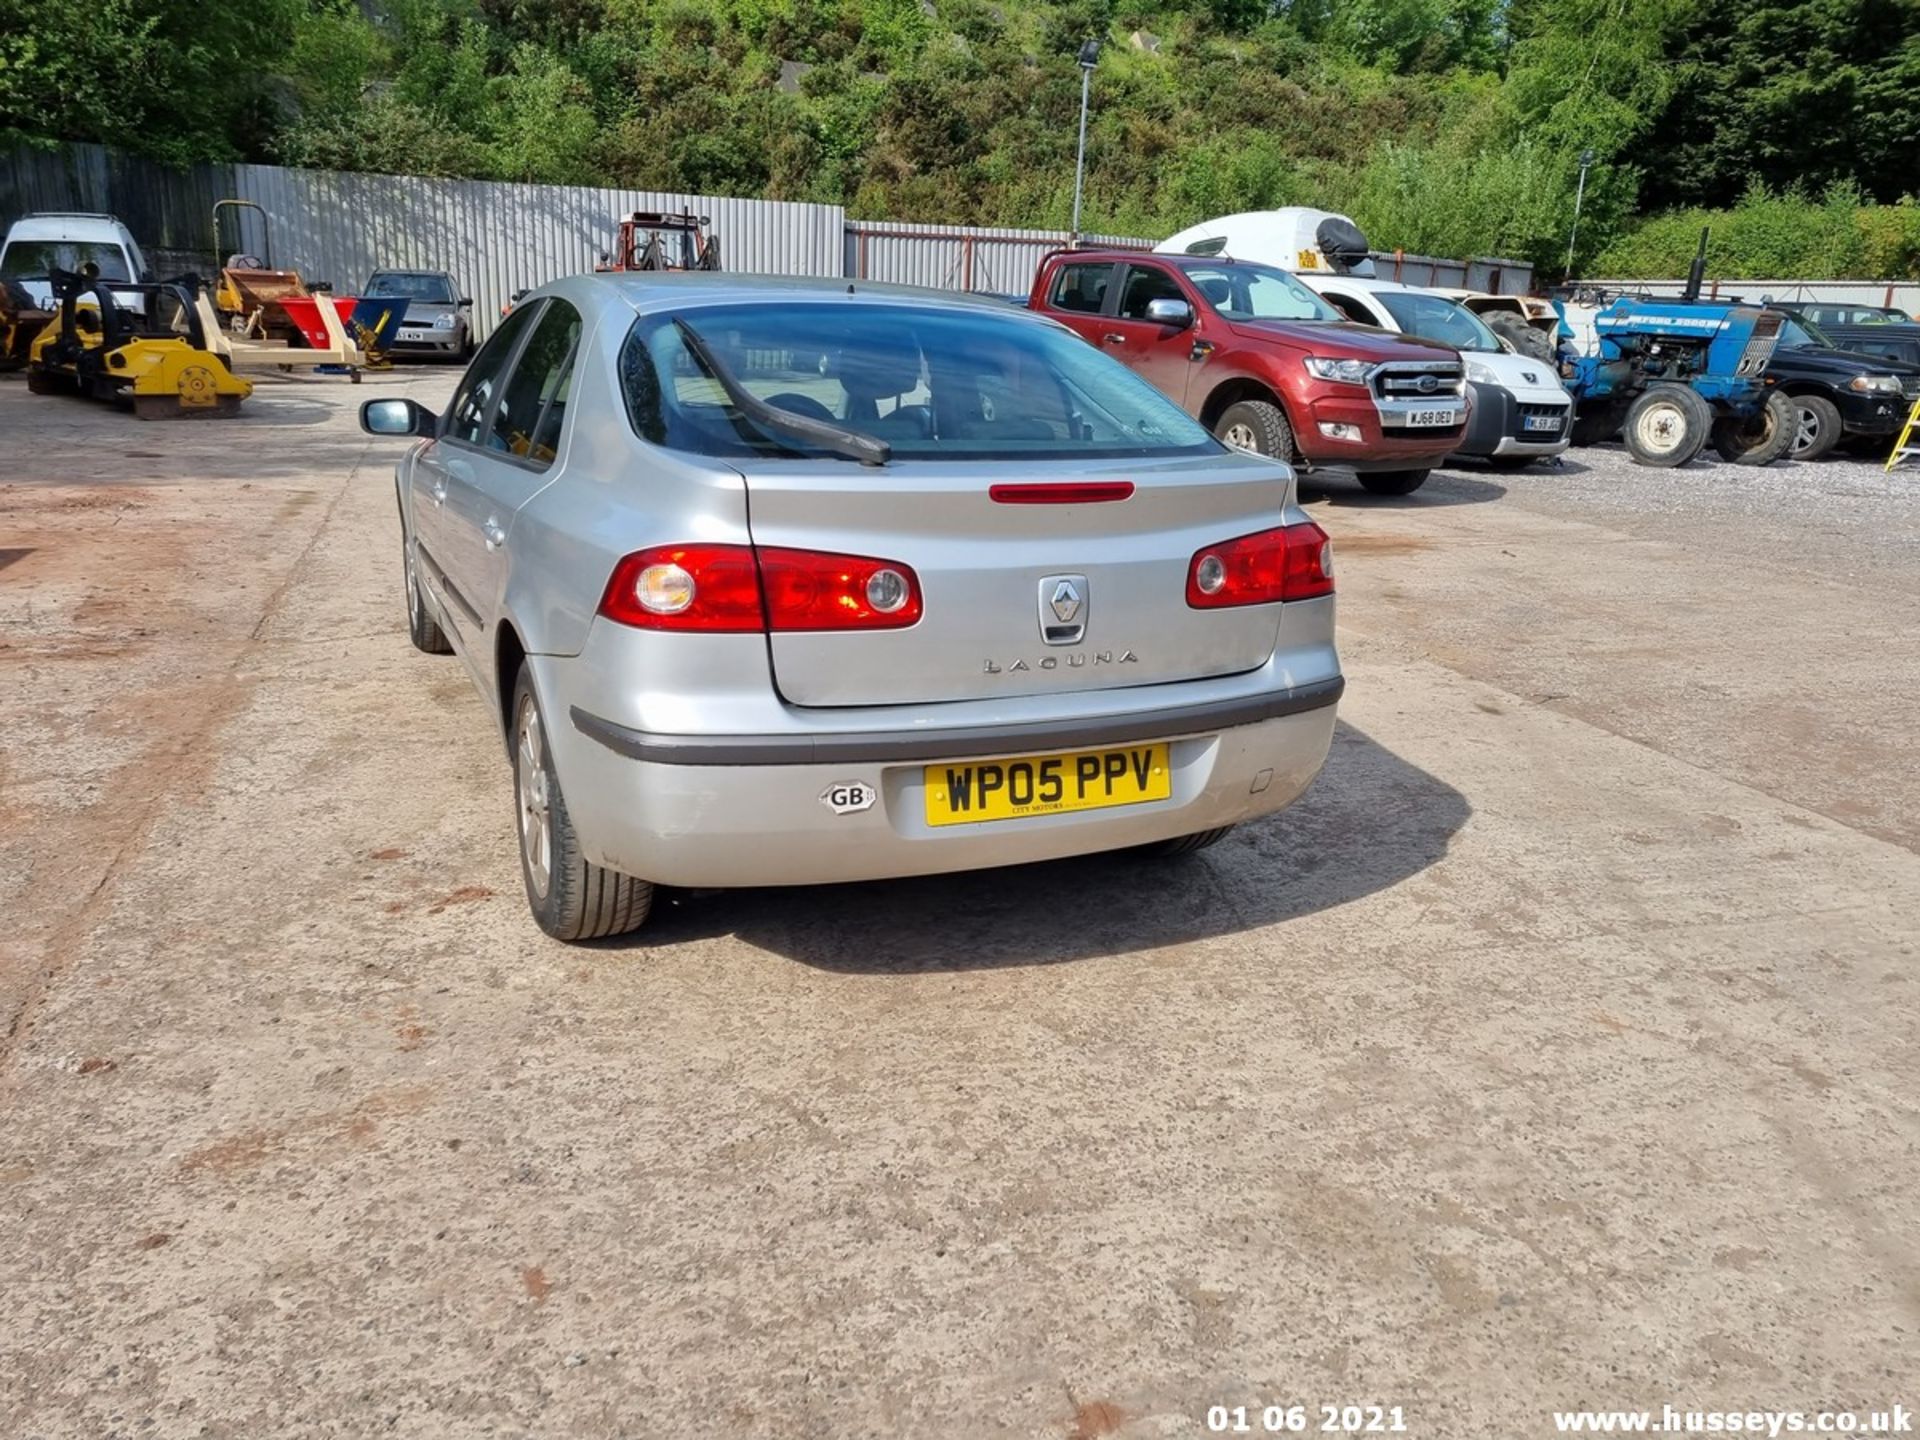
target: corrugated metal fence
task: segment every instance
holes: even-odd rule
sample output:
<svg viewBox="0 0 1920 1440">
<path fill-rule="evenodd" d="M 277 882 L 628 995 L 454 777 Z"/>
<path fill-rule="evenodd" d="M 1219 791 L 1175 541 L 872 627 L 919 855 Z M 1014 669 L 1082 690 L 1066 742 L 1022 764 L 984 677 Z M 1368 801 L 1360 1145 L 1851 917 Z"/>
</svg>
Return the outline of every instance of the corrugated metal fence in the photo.
<svg viewBox="0 0 1920 1440">
<path fill-rule="evenodd" d="M 476 324 L 483 332 L 512 292 L 589 269 L 613 244 L 617 218 L 637 210 L 691 211 L 711 219 L 712 232 L 720 238 L 723 267 L 731 271 L 838 276 L 844 213 L 838 207 L 608 189 L 411 178 L 247 166 L 235 167 L 235 195 L 259 203 L 272 218 L 272 261 L 345 289 L 362 284 L 374 268 L 395 267 L 449 270 L 476 301 Z"/>
<path fill-rule="evenodd" d="M 382 266 L 449 270 L 474 300 L 474 325 L 484 335 L 512 292 L 589 268 L 614 241 L 617 218 L 636 210 L 689 210 L 710 218 L 727 271 L 846 277 L 1007 294 L 1025 294 L 1040 258 L 1069 238 L 1059 231 L 849 221 L 841 207 L 608 189 L 386 176 L 247 165 L 202 165 L 176 171 L 94 145 L 69 145 L 50 150 L 17 149 L 0 155 L 0 226 L 35 210 L 84 210 L 114 213 L 127 223 L 161 274 L 208 270 L 230 253 L 248 251 L 346 293 Z M 1504 261 L 1455 262 L 1377 252 L 1380 271 L 1411 282 L 1513 291 L 1527 288 L 1528 268 Z M 224 212 L 220 237 L 212 233 L 213 202 L 224 197 L 253 201 L 268 213 L 267 229 L 252 212 Z M 1086 243 L 1147 250 L 1153 242 L 1133 237 L 1088 235 Z"/>
<path fill-rule="evenodd" d="M 1069 236 L 1063 232 L 1032 229 L 984 228 L 902 223 L 848 222 L 845 227 L 843 273 L 851 278 L 1002 294 L 1027 294 L 1041 257 L 1065 244 Z M 1083 244 L 1114 248 L 1148 250 L 1154 242 L 1131 237 L 1084 235 Z"/>
<path fill-rule="evenodd" d="M 1911 314 L 1920 314 L 1920 281 L 1835 280 L 1831 281 L 1760 280 L 1720 280 L 1707 282 L 1702 294 L 1712 299 L 1740 299 L 1757 302 L 1765 300 L 1900 308 Z M 1648 281 L 1598 280 L 1587 283 L 1603 288 L 1642 292 L 1654 296 L 1677 296 L 1685 289 L 1684 279 Z"/>
</svg>

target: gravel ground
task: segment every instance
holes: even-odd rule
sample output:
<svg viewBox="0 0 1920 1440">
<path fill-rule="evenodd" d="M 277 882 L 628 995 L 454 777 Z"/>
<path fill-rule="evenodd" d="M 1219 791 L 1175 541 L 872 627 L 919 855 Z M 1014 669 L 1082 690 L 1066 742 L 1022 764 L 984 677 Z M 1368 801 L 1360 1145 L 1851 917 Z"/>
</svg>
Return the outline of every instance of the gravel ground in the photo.
<svg viewBox="0 0 1920 1440">
<path fill-rule="evenodd" d="M 1673 471 L 1634 465 L 1624 446 L 1617 444 L 1570 450 L 1557 466 L 1542 463 L 1511 473 L 1464 466 L 1438 473 L 1427 482 L 1437 496 L 1470 499 L 1476 486 L 1496 485 L 1519 502 L 1542 511 L 1621 526 L 1642 533 L 1682 535 L 1708 545 L 1732 545 L 1751 558 L 1819 568 L 1835 578 L 1893 583 L 1911 579 L 1920 557 L 1920 456 L 1889 473 L 1882 464 L 1838 456 L 1809 464 L 1781 463 L 1759 468 L 1730 465 L 1710 456 Z"/>
<path fill-rule="evenodd" d="M 547 942 L 524 914 L 502 749 L 457 660 L 419 656 L 405 640 L 390 466 L 400 447 L 358 434 L 352 406 L 376 390 L 304 378 L 264 384 L 235 422 L 156 426 L 0 384 L 0 881 L 0 1436 L 33 1440 L 322 1436 L 1195 1437 L 1217 1405 L 1398 1405 L 1412 1440 L 1530 1440 L 1569 1407 L 1878 1408 L 1920 1400 L 1920 794 L 1915 481 L 1854 465 L 1642 472 L 1605 450 L 1538 473 L 1450 472 L 1399 502 L 1328 480 L 1308 500 L 1337 542 L 1347 694 L 1327 771 L 1299 805 L 1174 866 L 1110 856 L 930 881 L 681 896 L 636 940 L 575 949 Z M 453 376 L 414 371 L 379 387 L 442 402 Z"/>
</svg>

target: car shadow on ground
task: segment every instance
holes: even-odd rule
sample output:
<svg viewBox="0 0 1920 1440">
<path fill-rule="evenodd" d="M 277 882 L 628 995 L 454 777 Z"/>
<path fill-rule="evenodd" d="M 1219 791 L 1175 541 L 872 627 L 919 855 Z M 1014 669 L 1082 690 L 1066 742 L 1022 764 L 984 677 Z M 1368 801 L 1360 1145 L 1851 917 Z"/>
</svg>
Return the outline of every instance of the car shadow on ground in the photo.
<svg viewBox="0 0 1920 1440">
<path fill-rule="evenodd" d="M 1499 500 L 1508 493 L 1504 486 L 1455 472 L 1436 473 L 1415 492 L 1405 496 L 1384 496 L 1365 491 L 1351 473 L 1329 470 L 1300 475 L 1298 485 L 1300 501 L 1306 505 L 1322 501 L 1337 508 L 1414 509 L 1483 503 Z"/>
<path fill-rule="evenodd" d="M 673 895 L 639 936 L 605 943 L 611 948 L 647 948 L 731 935 L 768 952 L 825 970 L 864 974 L 905 974 L 1048 964 L 1150 949 L 1250 931 L 1338 906 L 1395 885 L 1439 861 L 1472 811 L 1464 795 L 1342 722 L 1323 773 L 1304 797 L 1288 810 L 1242 826 L 1210 850 L 1172 860 L 1121 853 L 944 876 L 843 885 Z"/>
</svg>

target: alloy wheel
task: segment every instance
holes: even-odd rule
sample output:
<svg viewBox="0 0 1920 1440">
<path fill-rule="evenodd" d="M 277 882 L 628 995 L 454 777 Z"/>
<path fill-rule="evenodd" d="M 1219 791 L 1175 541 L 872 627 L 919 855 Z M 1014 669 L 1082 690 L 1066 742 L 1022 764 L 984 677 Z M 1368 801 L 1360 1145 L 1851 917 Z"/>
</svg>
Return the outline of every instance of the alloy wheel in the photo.
<svg viewBox="0 0 1920 1440">
<path fill-rule="evenodd" d="M 1797 424 L 1791 448 L 1793 454 L 1797 456 L 1813 446 L 1820 439 L 1821 429 L 1819 417 L 1809 408 L 1797 407 Z"/>
<path fill-rule="evenodd" d="M 521 846 L 530 885 L 536 896 L 545 898 L 551 883 L 552 857 L 552 826 L 550 784 L 544 761 L 544 746 L 540 713 L 530 696 L 523 701 L 517 723 L 516 778 Z"/>
</svg>

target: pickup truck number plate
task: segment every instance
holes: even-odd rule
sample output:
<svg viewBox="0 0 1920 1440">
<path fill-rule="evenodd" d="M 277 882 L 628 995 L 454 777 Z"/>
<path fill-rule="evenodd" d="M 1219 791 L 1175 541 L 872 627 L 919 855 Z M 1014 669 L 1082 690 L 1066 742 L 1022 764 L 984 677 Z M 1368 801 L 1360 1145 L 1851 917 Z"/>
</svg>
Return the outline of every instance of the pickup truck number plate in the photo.
<svg viewBox="0 0 1920 1440">
<path fill-rule="evenodd" d="M 1450 406 L 1441 408 L 1411 409 L 1406 412 L 1406 424 L 1410 427 L 1447 427 L 1461 422 L 1459 412 Z"/>
</svg>

